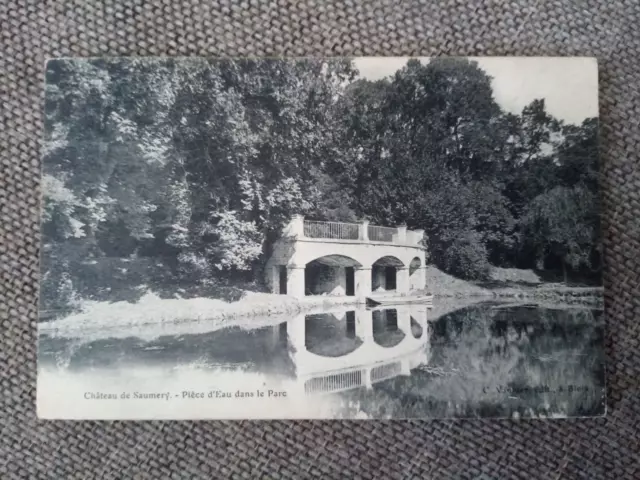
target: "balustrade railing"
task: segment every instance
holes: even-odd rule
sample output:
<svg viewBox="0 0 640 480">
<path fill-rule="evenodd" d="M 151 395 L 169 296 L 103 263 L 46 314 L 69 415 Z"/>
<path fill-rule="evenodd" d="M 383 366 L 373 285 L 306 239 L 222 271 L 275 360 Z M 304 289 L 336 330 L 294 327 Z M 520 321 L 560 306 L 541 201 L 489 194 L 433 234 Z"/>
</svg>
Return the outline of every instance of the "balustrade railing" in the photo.
<svg viewBox="0 0 640 480">
<path fill-rule="evenodd" d="M 311 238 L 325 238 L 338 239 L 355 240 L 359 239 L 359 225 L 350 223 L 334 222 L 310 221 L 304 220 L 304 236 Z"/>
<path fill-rule="evenodd" d="M 370 241 L 374 241 L 385 242 L 393 243 L 397 241 L 398 228 L 369 225 L 368 228 L 368 237 Z"/>
<path fill-rule="evenodd" d="M 399 375 L 402 369 L 401 362 L 397 361 L 392 363 L 375 367 L 369 371 L 365 370 L 359 370 L 316 377 L 307 380 L 304 384 L 305 393 L 309 394 L 320 393 L 326 393 L 350 389 L 356 387 L 364 386 L 366 377 L 369 374 L 371 383 L 379 382 Z"/>
<path fill-rule="evenodd" d="M 309 394 L 316 393 L 325 393 L 347 389 L 360 386 L 362 385 L 363 375 L 363 371 L 357 370 L 354 371 L 329 375 L 320 377 L 316 377 L 306 381 L 304 385 L 305 393 Z"/>
<path fill-rule="evenodd" d="M 352 223 L 325 221 L 313 221 L 300 218 L 295 227 L 290 230 L 298 233 L 302 230 L 303 236 L 309 238 L 332 239 L 355 240 L 413 245 L 419 244 L 423 235 L 423 231 L 410 231 L 403 227 L 399 228 L 370 225 L 366 222 L 356 224 Z"/>
<path fill-rule="evenodd" d="M 376 382 L 384 380 L 393 377 L 397 375 L 401 372 L 401 362 L 395 362 L 393 363 L 384 365 L 373 368 L 370 373 L 371 377 L 371 383 Z"/>
</svg>

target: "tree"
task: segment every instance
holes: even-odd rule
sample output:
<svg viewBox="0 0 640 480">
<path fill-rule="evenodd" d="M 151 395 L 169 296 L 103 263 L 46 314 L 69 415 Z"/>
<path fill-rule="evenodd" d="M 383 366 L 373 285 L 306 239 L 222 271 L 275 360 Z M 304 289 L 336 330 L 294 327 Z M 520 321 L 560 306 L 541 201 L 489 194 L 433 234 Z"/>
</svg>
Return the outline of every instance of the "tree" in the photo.
<svg viewBox="0 0 640 480">
<path fill-rule="evenodd" d="M 56 269 L 45 260 L 43 266 L 53 287 L 64 275 L 74 280 L 82 295 L 97 289 L 76 280 L 87 261 L 99 265 L 117 258 L 130 263 L 152 257 L 188 282 L 199 282 L 256 269 L 281 226 L 295 213 L 313 212 L 322 215 L 354 216 L 347 206 L 338 208 L 330 194 L 339 190 L 325 173 L 340 154 L 340 134 L 336 126 L 335 108 L 353 74 L 350 62 L 310 60 L 280 61 L 136 60 L 111 59 L 86 61 L 60 60 L 49 62 L 47 72 L 45 179 L 45 250 L 52 252 L 63 245 L 75 244 L 80 255 L 71 255 Z M 160 278 L 141 279 L 146 284 L 173 278 L 162 272 Z M 120 282 L 112 288 L 126 288 L 128 282 Z M 128 264 L 120 269 L 134 271 Z"/>
<path fill-rule="evenodd" d="M 536 253 L 536 262 L 539 269 L 544 269 L 544 259 L 550 254 L 560 257 L 565 284 L 567 281 L 567 266 L 575 269 L 583 266 L 590 267 L 590 256 L 598 235 L 598 230 L 594 224 L 594 196 L 582 186 L 570 188 L 559 186 L 535 198 L 528 208 L 521 221 L 524 234 L 527 242 L 531 243 Z"/>
<path fill-rule="evenodd" d="M 562 141 L 561 129 L 562 125 L 547 113 L 544 99 L 534 100 L 522 110 L 521 115 L 508 114 L 504 117 L 503 124 L 505 139 L 503 150 L 504 160 L 502 173 L 504 177 L 505 193 L 509 199 L 514 216 L 520 216 L 528 203 L 537 196 L 557 184 L 557 166 L 555 161 L 557 157 L 558 144 Z"/>
<path fill-rule="evenodd" d="M 212 265 L 225 265 L 237 270 L 253 268 L 286 222 L 296 213 L 318 212 L 323 209 L 315 205 L 324 195 L 318 192 L 318 184 L 331 160 L 339 156 L 334 114 L 345 82 L 350 80 L 353 73 L 349 62 L 341 61 L 302 60 L 296 61 L 273 60 L 259 61 L 203 61 L 195 71 L 193 64 L 186 70 L 189 77 L 182 82 L 189 89 L 178 97 L 172 115 L 177 126 L 174 137 L 179 144 L 179 151 L 186 153 L 185 165 L 196 211 L 192 215 L 191 246 Z M 262 248 L 259 252 L 254 242 L 249 249 L 253 254 L 221 262 L 226 254 L 220 245 L 225 243 L 215 228 L 220 219 L 234 217 L 237 225 L 244 224 L 243 231 L 256 231 Z"/>
<path fill-rule="evenodd" d="M 435 59 L 425 64 L 413 59 L 391 79 L 372 82 L 360 80 L 348 88 L 345 97 L 345 126 L 351 169 L 345 168 L 342 184 L 352 191 L 356 213 L 384 226 L 406 222 L 410 228 L 422 228 L 427 232 L 434 261 L 443 269 L 459 275 L 476 278 L 488 273 L 488 245 L 492 248 L 513 234 L 513 221 L 495 177 L 500 168 L 500 121 L 502 113 L 493 99 L 490 78 L 473 62 L 462 59 Z M 449 254 L 453 241 L 457 246 L 456 250 L 474 261 L 457 262 Z"/>
</svg>

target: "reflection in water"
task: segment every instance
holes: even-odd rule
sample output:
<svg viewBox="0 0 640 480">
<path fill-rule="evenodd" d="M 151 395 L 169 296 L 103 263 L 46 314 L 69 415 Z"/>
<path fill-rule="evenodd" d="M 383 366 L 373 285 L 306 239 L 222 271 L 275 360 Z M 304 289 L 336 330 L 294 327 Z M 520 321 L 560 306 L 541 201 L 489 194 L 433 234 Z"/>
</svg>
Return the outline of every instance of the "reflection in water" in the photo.
<svg viewBox="0 0 640 480">
<path fill-rule="evenodd" d="M 410 331 L 405 332 L 398 327 L 398 311 L 395 309 L 386 309 L 384 310 L 377 310 L 372 312 L 373 330 L 374 339 L 376 343 L 384 347 L 392 347 L 400 343 L 405 336 L 406 335 L 410 334 Z M 400 314 L 408 314 L 408 312 L 404 311 Z"/>
<path fill-rule="evenodd" d="M 307 350 L 318 355 L 330 357 L 337 357 L 345 355 L 357 349 L 362 343 L 362 339 L 356 335 L 355 326 L 355 311 L 348 312 L 326 313 L 307 315 L 302 318 L 292 321 L 298 321 L 305 322 L 305 346 Z"/>
<path fill-rule="evenodd" d="M 499 305 L 481 304 L 445 315 L 430 324 L 431 355 L 428 365 L 417 368 L 409 379 L 397 378 L 381 384 L 370 394 L 355 391 L 345 396 L 345 403 L 354 411 L 376 417 L 397 417 L 548 416 L 582 416 L 604 414 L 604 394 L 603 311 L 580 308 L 541 308 L 534 306 L 517 306 L 503 307 Z"/>
<path fill-rule="evenodd" d="M 68 339 L 40 337 L 40 363 L 62 365 L 71 370 L 100 369 L 123 369 L 135 367 L 174 366 L 179 365 L 196 364 L 205 367 L 259 371 L 263 373 L 281 373 L 292 372 L 293 368 L 286 352 L 286 342 L 282 343 L 283 334 L 286 341 L 286 323 L 272 327 L 264 327 L 253 330 L 246 330 L 236 327 L 226 328 L 203 334 L 191 335 L 162 336 L 154 340 L 148 341 L 133 337 L 118 339 L 110 338 L 83 343 Z"/>
<path fill-rule="evenodd" d="M 422 326 L 412 317 L 411 318 L 411 334 L 417 339 L 421 338 L 422 335 L 424 330 Z"/>
<path fill-rule="evenodd" d="M 161 336 L 150 341 L 135 336 L 83 342 L 78 340 L 40 336 L 40 364 L 57 364 L 71 372 L 107 370 L 124 374 L 135 367 L 196 365 L 214 377 L 221 368 L 242 376 L 243 372 L 264 374 L 268 382 L 283 378 L 301 395 L 328 395 L 342 406 L 335 416 L 420 417 L 542 415 L 589 415 L 603 413 L 604 367 L 602 344 L 602 312 L 579 308 L 563 309 L 481 304 L 458 310 L 427 323 L 427 305 L 406 305 L 380 309 L 338 309 L 315 314 L 302 314 L 276 325 L 252 329 L 235 327 L 223 328 L 206 333 Z"/>
<path fill-rule="evenodd" d="M 428 339 L 426 335 L 416 338 L 412 333 L 412 319 L 415 323 L 422 322 L 422 330 L 426 329 L 427 307 L 416 305 L 386 309 L 342 311 L 313 315 L 301 315 L 287 323 L 288 337 L 291 348 L 291 357 L 295 366 L 297 379 L 306 394 L 323 394 L 363 387 L 371 389 L 373 384 L 400 375 L 410 375 L 411 370 L 428 361 Z M 332 346 L 320 348 L 319 344 Z M 343 348 L 347 344 L 351 348 Z"/>
</svg>

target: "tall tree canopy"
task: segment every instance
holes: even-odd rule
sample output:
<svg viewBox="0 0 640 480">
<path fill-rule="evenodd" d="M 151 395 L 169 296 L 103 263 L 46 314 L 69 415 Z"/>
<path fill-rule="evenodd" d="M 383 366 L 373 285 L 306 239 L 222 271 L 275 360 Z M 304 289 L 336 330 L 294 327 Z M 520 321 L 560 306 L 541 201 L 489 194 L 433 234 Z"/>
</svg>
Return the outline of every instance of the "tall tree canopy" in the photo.
<svg viewBox="0 0 640 480">
<path fill-rule="evenodd" d="M 483 278 L 492 265 L 592 270 L 600 268 L 597 186 L 597 121 L 589 118 L 581 125 L 566 125 L 547 113 L 543 99 L 534 101 L 518 115 L 503 112 L 494 99 L 490 77 L 473 61 L 458 59 L 411 60 L 392 77 L 373 82 L 361 78 L 350 60 L 112 60 L 55 60 L 47 64 L 46 143 L 44 151 L 43 298 L 48 309 L 62 308 L 76 297 L 113 298 L 114 289 L 142 289 L 168 278 L 181 278 L 187 286 L 219 278 L 255 278 L 283 224 L 296 212 L 321 220 L 354 221 L 365 218 L 382 225 L 406 224 L 426 230 L 432 262 L 445 270 L 467 278 Z"/>
</svg>

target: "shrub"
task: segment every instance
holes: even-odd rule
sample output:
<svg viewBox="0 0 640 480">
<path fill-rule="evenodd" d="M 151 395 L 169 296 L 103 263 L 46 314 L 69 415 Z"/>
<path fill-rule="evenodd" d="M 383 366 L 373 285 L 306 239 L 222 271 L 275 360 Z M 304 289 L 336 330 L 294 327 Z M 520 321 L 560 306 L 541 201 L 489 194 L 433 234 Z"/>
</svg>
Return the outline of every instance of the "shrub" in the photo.
<svg viewBox="0 0 640 480">
<path fill-rule="evenodd" d="M 488 253 L 485 246 L 479 239 L 477 234 L 471 233 L 458 237 L 446 246 L 443 246 L 441 254 L 434 259 L 436 264 L 446 272 L 461 278 L 472 280 L 480 280 L 489 278 L 490 269 L 490 265 L 488 261 Z"/>
</svg>

